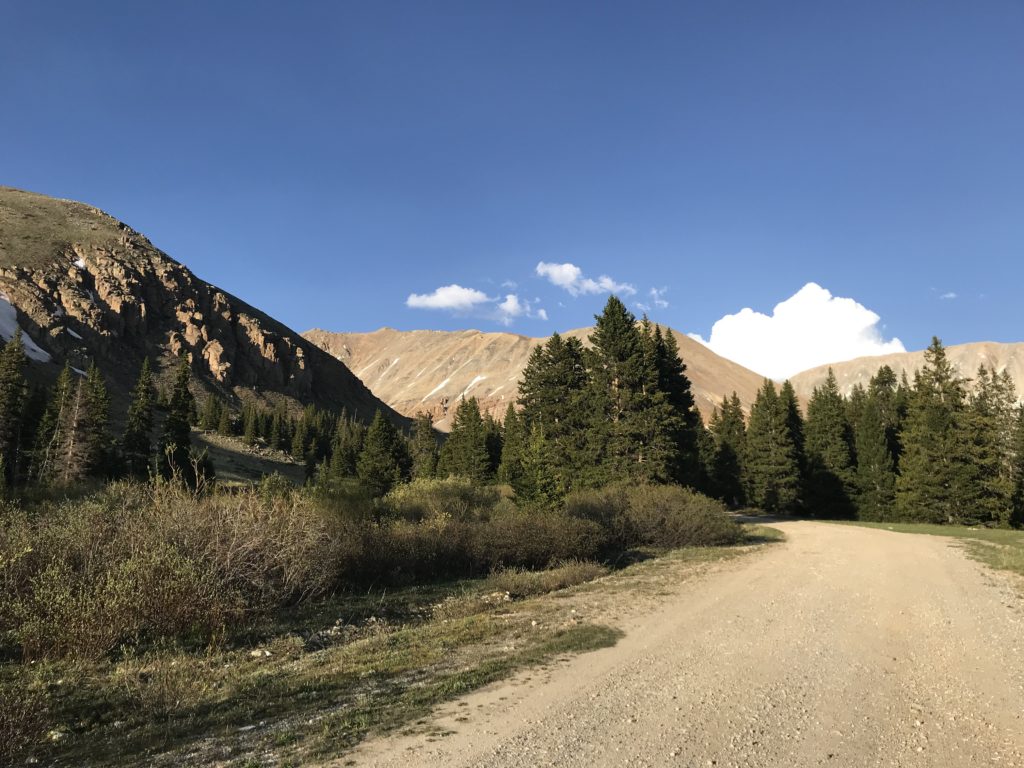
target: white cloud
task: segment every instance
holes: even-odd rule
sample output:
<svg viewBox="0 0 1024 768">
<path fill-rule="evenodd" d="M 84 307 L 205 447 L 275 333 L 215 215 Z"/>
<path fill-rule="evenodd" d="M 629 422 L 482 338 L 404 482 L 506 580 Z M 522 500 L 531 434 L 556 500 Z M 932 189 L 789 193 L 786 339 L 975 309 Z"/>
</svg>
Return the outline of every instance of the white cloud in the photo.
<svg viewBox="0 0 1024 768">
<path fill-rule="evenodd" d="M 553 284 L 564 289 L 574 296 L 584 294 L 617 293 L 628 295 L 636 294 L 636 289 L 628 283 L 619 283 L 607 275 L 601 275 L 595 280 L 584 276 L 580 267 L 570 263 L 557 264 L 555 263 L 539 262 L 535 270 L 537 275 L 546 278 Z"/>
<path fill-rule="evenodd" d="M 489 297 L 481 291 L 453 284 L 438 288 L 430 294 L 410 294 L 406 301 L 406 305 L 411 308 L 449 310 L 459 312 L 466 312 L 481 304 L 491 301 Z"/>
<path fill-rule="evenodd" d="M 505 326 L 511 325 L 514 320 L 520 317 L 537 318 L 547 321 L 547 312 L 538 306 L 539 300 L 523 299 L 511 292 L 503 297 L 491 297 L 481 291 L 456 284 L 440 287 L 428 294 L 410 294 L 406 301 L 406 305 L 411 308 L 449 311 L 457 315 L 471 314 L 495 321 Z"/>
<path fill-rule="evenodd" d="M 812 367 L 859 357 L 906 351 L 898 337 L 885 341 L 879 328 L 880 316 L 850 298 L 834 297 L 829 291 L 814 283 L 808 283 L 790 298 L 776 305 L 770 317 L 746 307 L 735 314 L 726 315 L 713 325 L 710 337 L 707 341 L 697 334 L 688 335 L 723 356 L 766 376 L 780 380 Z"/>
<path fill-rule="evenodd" d="M 948 292 L 943 294 L 938 298 L 945 300 L 950 300 L 958 298 L 958 294 L 954 292 Z"/>
<path fill-rule="evenodd" d="M 651 310 L 651 306 L 645 303 L 641 302 L 636 302 L 635 307 L 643 312 L 648 312 Z"/>
<path fill-rule="evenodd" d="M 660 288 L 651 288 L 649 292 L 654 306 L 663 309 L 669 307 L 669 302 L 664 297 L 668 290 L 667 286 Z"/>
</svg>

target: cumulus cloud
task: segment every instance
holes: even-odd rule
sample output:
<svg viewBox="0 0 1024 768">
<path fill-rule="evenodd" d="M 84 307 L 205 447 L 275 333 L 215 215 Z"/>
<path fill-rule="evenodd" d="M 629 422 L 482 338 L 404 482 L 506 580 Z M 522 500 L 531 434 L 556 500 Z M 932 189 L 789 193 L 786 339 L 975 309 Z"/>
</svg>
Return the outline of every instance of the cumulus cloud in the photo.
<svg viewBox="0 0 1024 768">
<path fill-rule="evenodd" d="M 575 297 L 584 294 L 615 293 L 634 295 L 637 291 L 633 286 L 627 283 L 619 283 L 606 275 L 599 276 L 596 280 L 584 276 L 581 268 L 571 263 L 555 263 L 539 262 L 536 267 L 536 274 L 547 279 L 551 283 L 565 290 Z"/>
<path fill-rule="evenodd" d="M 479 290 L 463 287 L 457 284 L 443 286 L 428 294 L 410 294 L 406 301 L 406 305 L 411 308 L 449 310 L 459 312 L 466 312 L 481 304 L 492 301 L 487 295 Z"/>
<path fill-rule="evenodd" d="M 428 294 L 410 294 L 405 303 L 410 308 L 448 311 L 457 315 L 472 315 L 496 321 L 505 326 L 509 326 L 516 318 L 525 317 L 547 320 L 547 314 L 544 309 L 538 306 L 539 300 L 524 299 L 513 293 L 507 294 L 503 297 L 491 297 L 479 290 L 454 284 L 440 287 Z"/>
<path fill-rule="evenodd" d="M 859 357 L 907 351 L 899 338 L 884 340 L 879 324 L 879 315 L 850 298 L 835 297 L 826 289 L 814 283 L 808 283 L 793 296 L 776 305 L 771 316 L 746 308 L 715 321 L 708 341 L 696 334 L 689 335 L 719 354 L 770 378 L 781 380 L 812 367 Z"/>
</svg>

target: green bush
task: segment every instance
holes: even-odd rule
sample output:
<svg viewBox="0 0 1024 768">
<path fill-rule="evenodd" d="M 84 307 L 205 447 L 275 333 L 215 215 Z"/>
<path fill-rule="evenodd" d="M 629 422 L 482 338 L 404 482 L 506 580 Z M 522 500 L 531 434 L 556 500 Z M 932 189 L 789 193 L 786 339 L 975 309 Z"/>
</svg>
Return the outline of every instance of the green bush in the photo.
<svg viewBox="0 0 1024 768">
<path fill-rule="evenodd" d="M 639 546 L 649 546 L 670 548 L 688 546 L 715 546 L 735 543 L 742 538 L 742 528 L 729 518 L 722 503 L 691 490 L 677 486 L 645 485 L 614 485 L 602 489 L 577 491 L 566 498 L 564 508 L 569 516 L 599 523 L 606 530 L 614 549 L 626 549 Z"/>
<path fill-rule="evenodd" d="M 417 479 L 393 489 L 384 499 L 383 506 L 392 517 L 414 522 L 425 520 L 448 519 L 466 522 L 474 520 L 486 519 L 499 500 L 501 491 L 493 486 L 484 486 L 462 477 L 453 476 L 445 479 Z"/>
<path fill-rule="evenodd" d="M 570 560 L 545 570 L 533 571 L 517 568 L 502 568 L 495 571 L 487 580 L 487 587 L 490 591 L 506 593 L 514 599 L 543 594 L 594 580 L 608 573 L 608 568 L 596 562 L 579 560 Z"/>
</svg>

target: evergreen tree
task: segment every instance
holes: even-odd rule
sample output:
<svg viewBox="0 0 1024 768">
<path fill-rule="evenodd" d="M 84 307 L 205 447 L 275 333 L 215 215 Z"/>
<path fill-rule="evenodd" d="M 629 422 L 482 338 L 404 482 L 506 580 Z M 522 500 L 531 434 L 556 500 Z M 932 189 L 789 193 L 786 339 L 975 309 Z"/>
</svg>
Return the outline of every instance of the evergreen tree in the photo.
<svg viewBox="0 0 1024 768">
<path fill-rule="evenodd" d="M 111 438 L 108 429 L 110 400 L 106 385 L 97 365 L 93 363 L 89 368 L 83 383 L 85 399 L 84 419 L 81 425 L 87 474 L 100 475 L 110 475 L 114 468 L 111 464 Z"/>
<path fill-rule="evenodd" d="M 0 486 L 7 487 L 15 477 L 17 465 L 21 462 L 22 418 L 27 392 L 27 385 L 24 372 L 27 362 L 20 329 L 17 329 L 0 352 L 0 454 L 4 462 L 4 471 L 0 479 Z"/>
<path fill-rule="evenodd" d="M 679 451 L 672 439 L 672 433 L 681 428 L 664 392 L 658 386 L 659 373 L 652 337 L 647 322 L 639 329 L 634 317 L 617 297 L 611 295 L 602 314 L 596 317 L 595 329 L 589 338 L 592 346 L 591 386 L 593 393 L 592 427 L 597 441 L 605 443 L 600 463 L 599 482 L 607 482 L 623 479 L 667 481 L 679 470 Z"/>
<path fill-rule="evenodd" d="M 592 427 L 593 405 L 586 400 L 591 394 L 588 387 L 589 377 L 585 362 L 587 355 L 581 342 L 575 338 L 564 339 L 555 333 L 546 343 L 535 348 L 532 352 L 519 386 L 520 413 L 524 435 L 529 436 L 534 427 L 538 428 L 550 463 L 544 470 L 557 478 L 558 487 L 569 488 L 594 475 L 603 449 L 603 442 Z"/>
<path fill-rule="evenodd" d="M 704 473 L 700 456 L 699 443 L 703 436 L 704 427 L 691 390 L 691 384 L 686 374 L 686 367 L 679 354 L 678 347 L 674 334 L 669 329 L 663 334 L 660 328 L 655 325 L 648 344 L 651 349 L 656 378 L 655 385 L 657 389 L 651 409 L 656 419 L 662 414 L 659 430 L 670 446 L 670 452 L 668 456 L 669 479 L 696 488 L 703 488 Z M 664 408 L 659 404 L 658 393 L 664 393 Z"/>
<path fill-rule="evenodd" d="M 242 437 L 245 444 L 250 446 L 254 445 L 258 442 L 260 430 L 258 409 L 254 402 L 244 404 L 242 412 Z"/>
<path fill-rule="evenodd" d="M 223 407 L 219 398 L 215 394 L 210 394 L 206 398 L 202 412 L 199 418 L 198 427 L 205 431 L 212 431 L 216 429 L 220 421 L 220 417 Z"/>
<path fill-rule="evenodd" d="M 895 486 L 896 478 L 887 427 L 881 402 L 877 394 L 871 393 L 866 396 L 859 420 L 855 427 L 855 437 L 857 461 L 855 478 L 857 491 L 856 498 L 857 515 L 859 519 L 873 521 L 892 520 L 895 497 Z"/>
<path fill-rule="evenodd" d="M 1013 453 L 1012 468 L 1013 490 L 1011 509 L 1010 526 L 1017 528 L 1024 527 L 1024 405 L 1017 407 L 1013 436 Z"/>
<path fill-rule="evenodd" d="M 799 470 L 801 486 L 805 485 L 807 474 L 807 469 L 804 427 L 804 420 L 799 407 L 799 403 L 794 389 L 790 381 L 786 380 L 780 388 L 779 397 L 786 415 L 786 427 L 793 445 L 795 456 Z"/>
<path fill-rule="evenodd" d="M 383 496 L 396 485 L 408 478 L 411 463 L 405 441 L 391 422 L 378 410 L 366 434 L 363 449 L 358 458 L 356 470 L 360 481 L 373 496 Z"/>
<path fill-rule="evenodd" d="M 522 473 L 514 487 L 517 500 L 548 509 L 555 508 L 569 491 L 571 479 L 558 471 L 551 457 L 551 446 L 539 424 L 534 424 L 526 437 L 526 444 L 522 459 Z"/>
<path fill-rule="evenodd" d="M 885 431 L 889 454 L 892 458 L 894 469 L 898 468 L 902 447 L 900 438 L 907 412 L 908 385 L 904 374 L 903 382 L 899 383 L 893 369 L 884 364 L 869 382 L 867 396 L 875 400 Z"/>
<path fill-rule="evenodd" d="M 852 451 L 852 431 L 847 420 L 847 405 L 839 391 L 834 372 L 830 367 L 825 383 L 814 389 L 808 405 L 806 428 L 806 456 L 807 460 L 806 499 L 808 511 L 814 516 L 828 518 L 845 518 L 853 516 L 854 474 Z"/>
<path fill-rule="evenodd" d="M 41 485 L 48 485 L 57 481 L 59 477 L 58 467 L 60 447 L 64 442 L 63 431 L 67 418 L 66 413 L 70 406 L 76 384 L 69 364 L 65 363 L 51 391 L 51 395 L 38 429 L 34 453 L 33 468 L 31 477 Z"/>
<path fill-rule="evenodd" d="M 159 457 L 161 472 L 166 478 L 177 474 L 187 483 L 194 485 L 197 481 L 192 468 L 191 433 L 191 414 L 194 408 L 194 398 L 190 390 L 191 370 L 187 359 L 182 358 L 178 368 L 168 404 L 168 408 L 159 445 Z"/>
<path fill-rule="evenodd" d="M 131 392 L 124 433 L 122 439 L 122 448 L 127 471 L 130 475 L 141 478 L 148 477 L 153 452 L 151 438 L 153 431 L 153 411 L 155 404 L 155 393 L 151 368 L 147 357 L 143 362 L 138 378 Z"/>
<path fill-rule="evenodd" d="M 1009 525 L 1013 509 L 1014 479 L 1014 440 L 1016 409 L 1016 390 L 1013 380 L 1005 370 L 1000 375 L 983 365 L 979 369 L 973 395 L 962 422 L 966 435 L 960 435 L 960 441 L 966 443 L 970 451 L 968 458 L 971 475 L 976 474 L 979 485 L 972 490 L 976 493 L 974 514 L 979 522 Z"/>
<path fill-rule="evenodd" d="M 412 478 L 417 479 L 428 479 L 436 476 L 439 456 L 437 434 L 433 426 L 433 419 L 430 413 L 418 413 L 414 419 L 412 440 L 410 444 L 410 449 L 412 464 Z"/>
<path fill-rule="evenodd" d="M 487 477 L 492 479 L 496 477 L 501 460 L 503 441 L 502 428 L 492 414 L 488 413 L 483 416 L 483 427 L 488 460 Z"/>
<path fill-rule="evenodd" d="M 735 391 L 731 397 L 723 397 L 722 406 L 714 411 L 709 428 L 714 438 L 715 447 L 711 470 L 712 487 L 716 496 L 733 506 L 740 506 L 746 502 L 746 496 L 743 480 L 744 475 L 743 458 L 746 453 L 746 428 L 741 402 Z"/>
<path fill-rule="evenodd" d="M 767 511 L 790 513 L 798 508 L 800 500 L 800 470 L 794 445 L 790 411 L 780 398 L 772 382 L 766 379 L 751 408 L 747 437 L 747 449 L 745 466 L 748 494 L 751 502 Z"/>
<path fill-rule="evenodd" d="M 343 478 L 355 476 L 359 456 L 363 449 L 367 430 L 365 426 L 349 417 L 343 412 L 337 423 L 332 444 L 329 471 L 332 481 L 337 481 Z"/>
<path fill-rule="evenodd" d="M 507 409 L 503 422 L 503 430 L 502 453 L 497 475 L 499 481 L 513 487 L 518 495 L 523 479 L 525 456 L 528 446 L 528 435 L 523 418 L 519 414 L 514 405 L 510 403 Z"/>
<path fill-rule="evenodd" d="M 915 377 L 915 384 L 911 395 L 906 429 L 903 436 L 904 447 L 897 484 L 896 511 L 899 519 L 933 523 L 958 522 L 971 511 L 964 505 L 971 480 L 968 464 L 970 451 L 958 431 L 962 424 L 965 396 L 963 382 L 955 373 L 939 338 L 934 338 L 925 355 L 925 364 Z"/>
<path fill-rule="evenodd" d="M 217 426 L 217 431 L 220 435 L 229 437 L 235 434 L 231 410 L 225 405 L 221 410 Z"/>
<path fill-rule="evenodd" d="M 478 482 L 483 482 L 491 478 L 491 455 L 488 449 L 486 431 L 477 400 L 472 398 L 461 400 L 457 408 L 450 432 L 440 452 L 438 471 L 441 476 L 462 476 Z"/>
</svg>

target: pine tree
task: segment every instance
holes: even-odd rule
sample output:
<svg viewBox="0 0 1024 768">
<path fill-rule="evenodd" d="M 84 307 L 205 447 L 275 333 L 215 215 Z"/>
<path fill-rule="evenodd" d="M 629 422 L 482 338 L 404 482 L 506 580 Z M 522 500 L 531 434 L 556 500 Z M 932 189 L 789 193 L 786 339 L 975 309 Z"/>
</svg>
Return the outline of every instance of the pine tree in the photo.
<svg viewBox="0 0 1024 768">
<path fill-rule="evenodd" d="M 355 476 L 359 456 L 364 446 L 367 428 L 343 412 L 337 422 L 331 448 L 329 467 L 329 474 L 332 482 L 337 482 L 344 478 Z"/>
<path fill-rule="evenodd" d="M 808 405 L 806 427 L 806 456 L 807 460 L 806 501 L 808 511 L 815 516 L 829 519 L 853 517 L 854 474 L 852 450 L 852 431 L 848 422 L 847 404 L 840 393 L 834 373 L 830 367 L 825 383 L 814 389 Z"/>
<path fill-rule="evenodd" d="M 1016 528 L 1024 527 L 1024 405 L 1017 407 L 1013 435 L 1013 451 L 1012 468 L 1013 490 L 1009 526 Z"/>
<path fill-rule="evenodd" d="M 81 425 L 86 465 L 86 473 L 96 475 L 108 475 L 112 473 L 111 458 L 111 437 L 108 430 L 110 400 L 106 385 L 97 365 L 93 363 L 89 368 L 83 383 L 85 399 L 84 419 Z"/>
<path fill-rule="evenodd" d="M 955 374 L 939 338 L 934 338 L 925 355 L 925 364 L 915 377 L 915 385 L 911 393 L 906 428 L 903 435 L 904 449 L 900 465 L 900 475 L 897 481 L 896 512 L 899 519 L 919 522 L 942 523 L 959 521 L 964 511 L 964 481 L 971 482 L 964 470 L 969 453 L 962 435 L 958 435 L 964 409 L 965 392 L 962 380 Z"/>
<path fill-rule="evenodd" d="M 483 428 L 488 459 L 487 478 L 492 479 L 496 478 L 501 459 L 503 444 L 502 428 L 492 414 L 486 413 L 483 417 Z"/>
<path fill-rule="evenodd" d="M 14 479 L 17 467 L 21 461 L 22 416 L 27 393 L 27 385 L 24 372 L 27 362 L 20 329 L 18 328 L 0 352 L 0 454 L 4 461 L 4 471 L 0 479 L 0 486 L 7 487 Z"/>
<path fill-rule="evenodd" d="M 65 363 L 52 389 L 48 403 L 37 432 L 31 478 L 41 485 L 50 485 L 59 479 L 59 450 L 64 441 L 62 431 L 67 420 L 66 412 L 70 407 L 76 384 L 69 364 Z"/>
<path fill-rule="evenodd" d="M 965 437 L 969 451 L 969 472 L 977 477 L 977 485 L 970 490 L 975 491 L 973 516 L 980 522 L 1008 526 L 1012 516 L 1014 485 L 1013 471 L 1016 392 L 1013 380 L 1005 370 L 1000 375 L 983 365 L 979 369 L 973 394 L 961 423 L 966 435 L 961 435 L 961 442 Z M 965 482 L 975 482 L 970 477 Z"/>
<path fill-rule="evenodd" d="M 258 407 L 252 402 L 244 404 L 242 412 L 242 437 L 244 444 L 252 446 L 258 442 L 260 429 Z"/>
<path fill-rule="evenodd" d="M 205 431 L 212 431 L 216 429 L 220 421 L 220 417 L 223 406 L 219 398 L 215 394 L 210 394 L 206 398 L 202 412 L 199 418 L 198 427 Z"/>
<path fill-rule="evenodd" d="M 751 502 L 765 510 L 773 512 L 793 512 L 798 508 L 800 500 L 800 471 L 792 434 L 792 425 L 788 422 L 792 414 L 778 395 L 772 382 L 766 379 L 751 408 L 747 437 L 747 448 L 745 465 L 747 489 Z"/>
<path fill-rule="evenodd" d="M 218 434 L 229 437 L 235 435 L 231 410 L 226 406 L 221 409 L 221 411 L 217 426 L 217 430 Z"/>
<path fill-rule="evenodd" d="M 487 444 L 487 436 L 477 400 L 473 397 L 461 400 L 458 405 L 449 435 L 441 449 L 438 470 L 441 476 L 460 476 L 479 482 L 484 482 L 491 478 L 491 457 Z"/>
<path fill-rule="evenodd" d="M 439 456 L 437 434 L 433 426 L 433 419 L 430 413 L 418 413 L 414 419 L 412 439 L 410 445 L 410 451 L 412 463 L 412 478 L 417 479 L 428 479 L 436 476 Z"/>
<path fill-rule="evenodd" d="M 902 383 L 898 382 L 894 370 L 885 364 L 868 383 L 867 396 L 875 399 L 885 431 L 889 453 L 892 458 L 894 469 L 898 469 L 902 448 L 900 439 L 907 413 L 908 386 L 904 375 Z"/>
<path fill-rule="evenodd" d="M 187 483 L 191 485 L 197 481 L 192 470 L 191 433 L 191 416 L 194 406 L 194 398 L 190 391 L 191 371 L 188 361 L 183 358 L 180 362 L 169 400 L 167 412 L 159 445 L 159 453 L 161 472 L 166 478 L 178 474 Z"/>
<path fill-rule="evenodd" d="M 155 404 L 155 394 L 151 369 L 148 358 L 143 361 L 137 381 L 131 392 L 124 433 L 122 439 L 122 448 L 127 470 L 130 475 L 141 478 L 148 477 L 152 455 L 153 411 Z"/>
<path fill-rule="evenodd" d="M 859 420 L 855 426 L 855 440 L 857 461 L 855 478 L 857 491 L 856 498 L 857 515 L 859 519 L 873 521 L 887 521 L 893 518 L 896 478 L 893 459 L 890 449 L 890 441 L 879 397 L 873 393 L 865 397 Z"/>
<path fill-rule="evenodd" d="M 804 425 L 804 419 L 800 410 L 798 399 L 790 381 L 786 380 L 782 385 L 779 392 L 779 397 L 786 415 L 786 427 L 793 445 L 800 476 L 801 489 L 806 482 L 807 467 Z"/>
<path fill-rule="evenodd" d="M 678 418 L 667 401 L 667 394 L 658 387 L 659 372 L 652 337 L 648 322 L 638 329 L 635 318 L 617 297 L 611 295 L 602 314 L 596 317 L 595 329 L 590 338 L 593 351 L 591 385 L 594 392 L 593 403 L 599 407 L 593 414 L 595 426 L 605 443 L 600 468 L 600 481 L 607 482 L 623 479 L 667 481 L 677 469 L 679 460 L 678 447 L 672 442 L 671 432 L 681 428 L 674 420 Z"/>
<path fill-rule="evenodd" d="M 528 434 L 523 420 L 513 404 L 509 404 L 502 424 L 503 430 L 502 453 L 497 475 L 498 480 L 511 486 L 518 491 L 523 479 L 525 455 L 528 444 Z"/>
<path fill-rule="evenodd" d="M 743 458 L 746 453 L 746 427 L 741 403 L 737 394 L 733 392 L 731 397 L 723 397 L 722 406 L 714 411 L 711 421 L 710 428 L 715 444 L 715 448 L 711 471 L 711 480 L 715 495 L 733 506 L 740 506 L 746 502 L 746 496 L 743 480 Z"/>
<path fill-rule="evenodd" d="M 357 461 L 357 474 L 363 486 L 374 496 L 383 496 L 396 485 L 409 477 L 410 461 L 405 441 L 391 422 L 378 410 L 366 434 L 364 445 Z"/>
<path fill-rule="evenodd" d="M 589 377 L 585 362 L 587 353 L 577 338 L 564 339 L 555 333 L 546 343 L 535 348 L 532 352 L 519 386 L 520 413 L 524 435 L 529 436 L 535 427 L 540 430 L 550 464 L 545 471 L 558 478 L 557 487 L 570 488 L 595 475 L 605 443 L 597 434 L 592 421 L 595 406 L 590 400 Z"/>
</svg>

